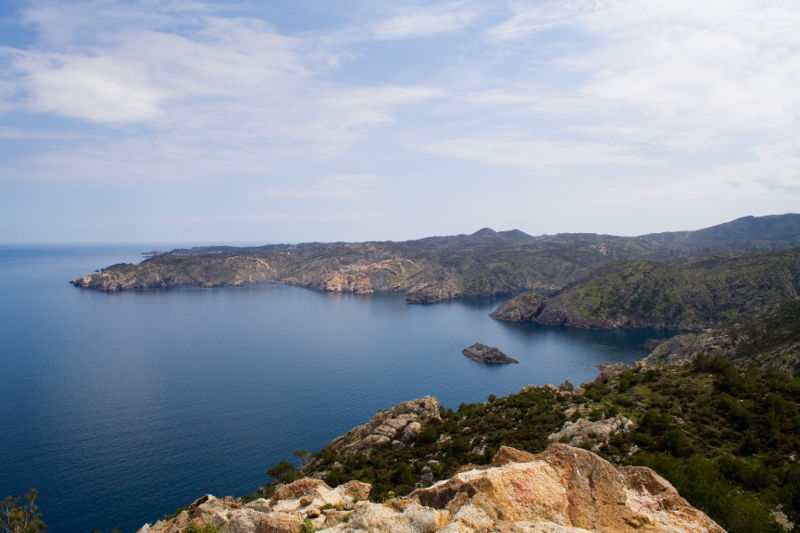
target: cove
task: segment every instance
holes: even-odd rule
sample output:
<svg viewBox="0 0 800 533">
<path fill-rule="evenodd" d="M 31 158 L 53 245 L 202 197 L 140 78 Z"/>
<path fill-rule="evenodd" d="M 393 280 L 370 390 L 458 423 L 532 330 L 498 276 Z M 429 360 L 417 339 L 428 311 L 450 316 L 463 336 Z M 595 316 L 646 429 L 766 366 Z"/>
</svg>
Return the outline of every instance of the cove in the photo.
<svg viewBox="0 0 800 533">
<path fill-rule="evenodd" d="M 66 281 L 86 272 L 121 261 L 136 262 L 147 246 L 78 248 L 0 247 L 0 427 L 4 428 L 0 446 L 0 497 L 38 488 L 42 515 L 51 533 L 120 529 L 130 532 L 209 492 L 218 495 L 249 493 L 267 480 L 266 469 L 301 448 L 315 450 L 355 425 L 364 423 L 379 409 L 425 395 L 434 395 L 447 407 L 513 393 L 528 384 L 559 383 L 567 379 L 576 384 L 595 378 L 597 364 L 634 361 L 646 355 L 639 347 L 647 338 L 671 334 L 657 331 L 590 331 L 499 322 L 487 316 L 503 299 L 460 300 L 430 305 L 407 305 L 401 295 L 383 294 L 364 296 L 323 293 L 275 284 L 210 289 L 188 288 L 109 294 L 74 289 Z M 496 346 L 520 363 L 488 367 L 462 356 L 461 349 L 476 342 Z"/>
</svg>

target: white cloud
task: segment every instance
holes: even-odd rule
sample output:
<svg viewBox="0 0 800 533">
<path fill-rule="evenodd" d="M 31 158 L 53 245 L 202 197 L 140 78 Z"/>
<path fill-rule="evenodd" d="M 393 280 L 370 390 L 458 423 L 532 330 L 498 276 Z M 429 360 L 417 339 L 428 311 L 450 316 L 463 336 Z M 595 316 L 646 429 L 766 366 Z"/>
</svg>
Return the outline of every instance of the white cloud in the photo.
<svg viewBox="0 0 800 533">
<path fill-rule="evenodd" d="M 669 202 L 676 200 L 698 200 L 711 202 L 724 198 L 738 198 L 742 203 L 749 202 L 755 209 L 760 202 L 773 204 L 782 203 L 787 205 L 786 209 L 796 211 L 796 207 L 800 201 L 800 137 L 786 141 L 754 146 L 748 153 L 748 159 L 741 162 L 718 165 L 712 168 L 700 171 L 696 170 L 689 171 L 685 176 L 666 182 L 661 180 L 632 188 L 628 194 L 632 197 L 658 199 Z"/>
<path fill-rule="evenodd" d="M 151 1 L 125 5 L 122 10 L 131 11 L 129 20 L 119 21 L 109 0 L 90 4 L 99 8 L 93 25 L 80 18 L 75 6 L 63 5 L 64 29 L 57 26 L 60 3 L 30 8 L 28 16 L 59 44 L 54 52 L 47 46 L 25 50 L 4 48 L 12 74 L 2 88 L 7 108 L 80 119 L 117 128 L 123 139 L 110 138 L 99 145 L 58 148 L 31 157 L 32 175 L 51 176 L 69 174 L 48 172 L 47 165 L 61 169 L 79 169 L 83 180 L 120 175 L 119 168 L 137 162 L 136 169 L 125 169 L 125 175 L 162 179 L 179 177 L 196 172 L 204 176 L 211 169 L 255 172 L 272 166 L 278 161 L 339 150 L 360 138 L 368 127 L 392 121 L 400 108 L 443 96 L 442 90 L 418 85 L 352 84 L 327 81 L 312 67 L 324 52 L 316 39 L 282 35 L 261 20 L 217 17 L 202 11 L 174 17 L 174 9 L 190 9 L 192 5 L 172 2 L 162 11 Z M 148 138 L 129 137 L 125 128 L 129 125 L 148 127 Z M 111 19 L 110 28 L 99 22 Z M 12 105 L 11 94 L 18 96 Z"/>
<path fill-rule="evenodd" d="M 648 166 L 656 162 L 646 158 L 628 153 L 625 149 L 617 146 L 599 143 L 573 142 L 558 142 L 535 139 L 527 139 L 514 135 L 500 134 L 451 139 L 428 144 L 424 149 L 432 153 L 497 165 L 508 165 L 524 167 L 529 170 L 553 170 L 595 165 Z"/>
<path fill-rule="evenodd" d="M 582 93 L 587 99 L 645 113 L 643 119 L 671 127 L 724 131 L 793 127 L 800 110 L 800 94 L 796 89 L 800 81 L 800 14 L 796 1 L 716 0 L 704 2 L 677 0 L 669 2 L 621 0 L 610 0 L 605 2 L 545 2 L 536 6 L 518 5 L 512 17 L 487 31 L 488 37 L 498 42 L 519 41 L 535 43 L 543 31 L 555 29 L 565 32 L 567 42 L 592 44 L 588 47 L 575 45 L 553 50 L 552 65 L 560 70 L 581 73 L 584 77 Z"/>
<path fill-rule="evenodd" d="M 472 22 L 478 15 L 478 11 L 474 8 L 463 3 L 448 3 L 448 4 L 429 6 L 416 6 L 402 13 L 371 23 L 371 36 L 376 39 L 400 39 L 412 37 L 427 36 L 459 30 Z"/>
</svg>

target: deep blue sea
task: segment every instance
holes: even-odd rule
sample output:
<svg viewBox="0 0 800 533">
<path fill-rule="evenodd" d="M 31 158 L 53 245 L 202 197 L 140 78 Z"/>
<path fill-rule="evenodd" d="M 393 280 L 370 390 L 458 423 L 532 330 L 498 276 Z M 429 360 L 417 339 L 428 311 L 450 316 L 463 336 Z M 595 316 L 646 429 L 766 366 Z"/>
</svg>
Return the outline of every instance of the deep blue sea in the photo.
<svg viewBox="0 0 800 533">
<path fill-rule="evenodd" d="M 128 247 L 0 247 L 0 498 L 38 488 L 40 508 L 50 533 L 106 532 L 115 527 L 129 533 L 208 492 L 219 496 L 248 494 L 268 480 L 267 469 L 301 448 L 313 450 L 368 419 L 379 409 L 425 395 L 434 395 L 447 407 L 515 392 L 526 384 L 557 384 L 567 379 L 576 384 L 595 378 L 597 364 L 619 361 L 630 362 L 646 355 L 638 346 L 649 337 L 667 335 L 656 331 L 598 332 L 497 322 L 487 316 L 502 300 L 486 299 L 411 306 L 400 295 L 338 295 L 273 284 L 211 289 L 185 288 L 115 294 L 78 290 L 67 281 L 116 262 L 138 262 L 147 246 Z M 516 365 L 490 366 L 472 362 L 460 350 L 476 341 L 496 346 L 521 362 Z"/>
</svg>

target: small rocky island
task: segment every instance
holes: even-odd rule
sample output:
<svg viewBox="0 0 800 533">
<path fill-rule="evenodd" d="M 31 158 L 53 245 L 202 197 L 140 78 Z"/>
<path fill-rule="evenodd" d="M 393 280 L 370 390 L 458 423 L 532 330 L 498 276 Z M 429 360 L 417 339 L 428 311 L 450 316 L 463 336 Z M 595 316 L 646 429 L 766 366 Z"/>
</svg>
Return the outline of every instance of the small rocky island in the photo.
<svg viewBox="0 0 800 533">
<path fill-rule="evenodd" d="M 466 356 L 477 362 L 489 364 L 504 364 L 519 363 L 516 359 L 511 358 L 495 347 L 488 346 L 480 343 L 476 343 L 462 350 L 462 353 Z"/>
</svg>

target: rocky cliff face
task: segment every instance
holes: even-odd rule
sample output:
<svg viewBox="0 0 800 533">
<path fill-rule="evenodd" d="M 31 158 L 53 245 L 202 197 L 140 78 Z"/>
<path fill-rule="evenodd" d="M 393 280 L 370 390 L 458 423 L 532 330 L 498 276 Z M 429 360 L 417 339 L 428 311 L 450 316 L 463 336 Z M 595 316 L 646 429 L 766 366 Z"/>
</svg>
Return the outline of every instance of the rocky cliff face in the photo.
<svg viewBox="0 0 800 533">
<path fill-rule="evenodd" d="M 439 531 L 455 533 L 502 532 L 556 532 L 561 533 L 610 532 L 631 533 L 640 531 L 661 532 L 723 533 L 722 529 L 704 514 L 690 506 L 666 480 L 645 467 L 616 467 L 591 452 L 563 444 L 555 444 L 537 455 L 506 448 L 500 450 L 491 466 L 465 471 L 427 488 L 416 490 L 408 496 L 381 503 L 365 502 L 370 486 L 359 482 L 350 482 L 335 489 L 316 479 L 307 478 L 279 487 L 271 500 L 262 499 L 243 505 L 230 498 L 220 500 L 207 494 L 173 519 L 144 526 L 138 533 L 179 533 L 190 524 L 214 524 L 223 533 L 297 533 L 314 530 L 348 533 L 368 532 L 427 533 Z"/>
</svg>

